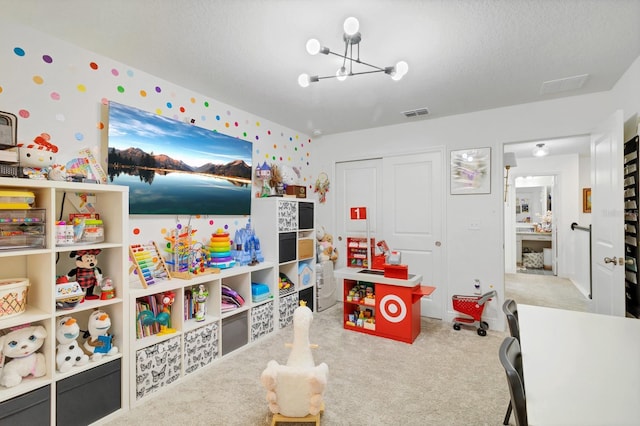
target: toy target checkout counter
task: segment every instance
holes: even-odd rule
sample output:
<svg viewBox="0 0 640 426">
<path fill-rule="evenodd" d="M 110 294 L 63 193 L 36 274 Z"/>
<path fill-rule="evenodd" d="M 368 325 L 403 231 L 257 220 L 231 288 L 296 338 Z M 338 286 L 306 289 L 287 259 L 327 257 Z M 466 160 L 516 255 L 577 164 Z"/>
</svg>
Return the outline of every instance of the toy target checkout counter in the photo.
<svg viewBox="0 0 640 426">
<path fill-rule="evenodd" d="M 420 299 L 424 296 L 429 296 L 435 291 L 435 287 L 421 285 L 422 275 L 408 274 L 408 269 L 406 265 L 394 264 L 377 265 L 374 261 L 374 266 L 382 269 L 358 269 L 349 267 L 336 270 L 333 274 L 342 282 L 343 294 L 343 323 L 345 329 L 388 338 L 412 344 L 421 331 L 421 310 Z"/>
</svg>

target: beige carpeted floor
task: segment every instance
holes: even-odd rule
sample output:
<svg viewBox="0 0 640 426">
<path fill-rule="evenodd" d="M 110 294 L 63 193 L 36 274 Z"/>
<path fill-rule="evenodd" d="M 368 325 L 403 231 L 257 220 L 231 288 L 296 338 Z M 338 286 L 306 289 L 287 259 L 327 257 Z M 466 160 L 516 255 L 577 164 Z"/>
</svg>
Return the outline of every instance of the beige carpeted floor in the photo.
<svg viewBox="0 0 640 426">
<path fill-rule="evenodd" d="M 424 425 L 445 426 L 501 425 L 509 399 L 504 372 L 498 360 L 497 351 L 506 333 L 490 330 L 485 338 L 478 336 L 474 329 L 453 330 L 450 323 L 423 318 L 421 333 L 412 345 L 344 330 L 342 326 L 342 306 L 338 304 L 326 311 L 315 313 L 311 331 L 311 341 L 320 345 L 314 352 L 315 362 L 327 362 L 330 376 L 325 395 L 326 409 L 322 417 L 322 425 Z M 110 426 L 132 425 L 175 426 L 202 425 L 270 425 L 271 419 L 259 377 L 271 358 L 285 364 L 289 351 L 284 344 L 292 340 L 293 328 L 289 327 L 254 344 L 230 354 L 199 373 L 193 374 L 155 395 L 147 397 L 145 403 L 106 424 Z M 571 292 L 571 283 L 554 277 L 518 274 L 506 277 L 506 295 L 526 304 L 542 304 L 552 301 L 556 307 L 575 308 L 582 296 Z"/>
</svg>

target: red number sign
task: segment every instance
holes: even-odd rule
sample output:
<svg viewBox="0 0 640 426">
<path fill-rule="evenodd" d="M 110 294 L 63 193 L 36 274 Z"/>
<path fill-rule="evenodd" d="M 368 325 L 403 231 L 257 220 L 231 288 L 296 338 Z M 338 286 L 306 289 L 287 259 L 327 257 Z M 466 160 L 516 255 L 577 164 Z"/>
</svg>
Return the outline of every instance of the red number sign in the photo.
<svg viewBox="0 0 640 426">
<path fill-rule="evenodd" d="M 350 216 L 351 220 L 364 220 L 367 218 L 366 215 L 366 207 L 354 207 L 350 208 Z"/>
</svg>

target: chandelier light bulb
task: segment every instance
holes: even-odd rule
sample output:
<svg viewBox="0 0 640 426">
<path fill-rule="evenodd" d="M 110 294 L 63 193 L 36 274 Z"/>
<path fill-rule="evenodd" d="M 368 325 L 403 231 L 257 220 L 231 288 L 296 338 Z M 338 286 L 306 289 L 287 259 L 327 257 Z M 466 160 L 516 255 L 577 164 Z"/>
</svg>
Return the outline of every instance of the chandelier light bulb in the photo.
<svg viewBox="0 0 640 426">
<path fill-rule="evenodd" d="M 298 78 L 298 83 L 301 87 L 305 88 L 309 86 L 310 82 L 310 78 L 308 74 L 304 73 L 302 74 L 300 74 Z"/>
<path fill-rule="evenodd" d="M 396 81 L 397 81 L 403 78 L 404 76 L 408 71 L 408 64 L 404 61 L 399 61 L 395 66 L 395 71 L 391 78 Z"/>
<path fill-rule="evenodd" d="M 319 53 L 320 51 L 320 46 L 321 48 L 320 42 L 316 39 L 309 39 L 307 43 L 306 44 L 306 48 L 307 52 L 311 55 L 315 55 Z"/>
<path fill-rule="evenodd" d="M 359 21 L 354 17 L 350 17 L 345 20 L 344 25 L 343 24 L 344 31 L 347 35 L 351 36 L 357 33 L 359 29 Z"/>
<path fill-rule="evenodd" d="M 342 81 L 346 80 L 347 76 L 348 76 L 346 71 L 345 67 L 340 67 L 336 72 L 336 76 L 338 81 Z"/>
</svg>

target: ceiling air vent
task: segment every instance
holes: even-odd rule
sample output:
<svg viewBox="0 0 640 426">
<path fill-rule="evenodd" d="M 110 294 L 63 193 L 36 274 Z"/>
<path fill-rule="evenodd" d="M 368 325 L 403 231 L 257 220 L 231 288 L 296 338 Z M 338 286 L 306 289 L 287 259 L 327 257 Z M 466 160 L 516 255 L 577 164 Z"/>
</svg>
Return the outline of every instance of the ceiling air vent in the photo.
<svg viewBox="0 0 640 426">
<path fill-rule="evenodd" d="M 407 118 L 411 118 L 420 116 L 424 116 L 429 114 L 429 112 L 427 108 L 418 108 L 420 109 L 410 110 L 402 112 Z"/>
<path fill-rule="evenodd" d="M 582 88 L 589 76 L 589 74 L 584 74 L 555 80 L 551 80 L 543 82 L 540 89 L 540 94 L 549 94 L 568 91 L 575 90 Z"/>
</svg>

